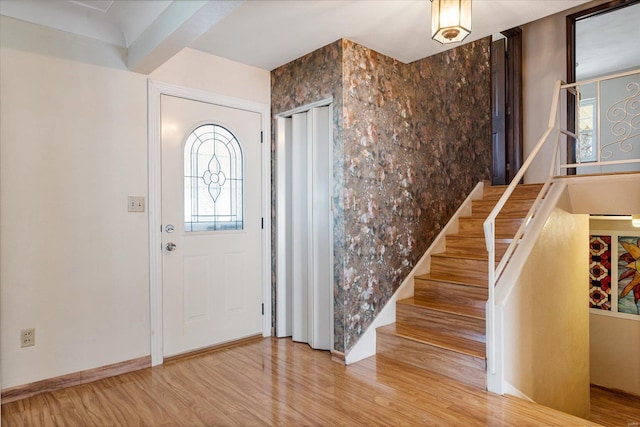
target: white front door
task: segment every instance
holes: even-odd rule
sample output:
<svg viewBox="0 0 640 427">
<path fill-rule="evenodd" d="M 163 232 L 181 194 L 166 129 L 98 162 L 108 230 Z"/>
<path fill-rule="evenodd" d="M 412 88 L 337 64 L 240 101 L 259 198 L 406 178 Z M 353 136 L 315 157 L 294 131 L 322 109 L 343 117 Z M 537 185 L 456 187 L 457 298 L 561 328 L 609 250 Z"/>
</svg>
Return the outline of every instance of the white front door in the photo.
<svg viewBox="0 0 640 427">
<path fill-rule="evenodd" d="M 166 95 L 161 95 L 161 124 L 163 289 L 163 356 L 170 356 L 262 333 L 262 297 L 261 190 L 261 117 L 259 113 Z"/>
</svg>

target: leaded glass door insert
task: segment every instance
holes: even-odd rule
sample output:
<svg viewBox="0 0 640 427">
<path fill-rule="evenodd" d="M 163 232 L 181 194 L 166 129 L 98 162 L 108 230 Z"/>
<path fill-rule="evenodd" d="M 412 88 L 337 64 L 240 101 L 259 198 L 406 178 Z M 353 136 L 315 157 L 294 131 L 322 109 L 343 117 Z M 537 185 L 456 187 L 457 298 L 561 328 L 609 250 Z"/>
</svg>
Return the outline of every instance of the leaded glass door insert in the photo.
<svg viewBox="0 0 640 427">
<path fill-rule="evenodd" d="M 243 230 L 244 226 L 243 201 L 243 159 L 241 146 L 237 138 L 226 128 L 212 123 L 197 127 L 188 137 L 184 149 L 184 193 L 185 231 Z"/>
</svg>

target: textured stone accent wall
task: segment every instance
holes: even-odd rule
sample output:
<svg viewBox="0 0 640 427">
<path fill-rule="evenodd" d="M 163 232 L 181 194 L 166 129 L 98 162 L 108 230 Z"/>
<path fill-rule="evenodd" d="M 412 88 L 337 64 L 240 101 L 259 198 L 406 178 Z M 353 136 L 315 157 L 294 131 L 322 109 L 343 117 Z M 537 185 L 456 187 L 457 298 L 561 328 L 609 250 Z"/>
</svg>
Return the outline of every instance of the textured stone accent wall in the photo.
<svg viewBox="0 0 640 427">
<path fill-rule="evenodd" d="M 335 320 L 344 324 L 344 337 L 335 336 L 336 350 L 342 345 L 342 351 L 351 347 L 397 288 L 413 264 L 416 254 L 416 227 L 419 222 L 420 211 L 416 202 L 416 149 L 417 143 L 414 120 L 418 112 L 415 97 L 416 86 L 411 67 L 355 43 L 344 41 L 344 121 L 343 138 L 345 142 L 344 163 L 345 186 L 343 190 L 345 243 L 346 247 L 341 281 L 336 283 L 336 291 L 339 296 L 338 304 L 344 304 L 344 318 Z"/>
<path fill-rule="evenodd" d="M 342 169 L 343 161 L 343 72 L 342 68 L 343 48 L 343 41 L 339 40 L 276 69 L 271 72 L 271 108 L 272 118 L 284 112 L 324 99 L 333 98 L 333 134 L 334 192 L 333 196 L 334 214 L 334 283 L 340 283 L 342 275 L 342 260 L 344 246 L 343 227 L 344 221 L 342 195 L 344 184 Z M 277 235 L 276 230 L 277 164 L 275 140 L 275 119 L 272 123 L 272 141 L 271 148 L 272 168 L 271 172 L 272 186 L 272 287 L 273 326 L 275 325 L 276 289 L 276 251 L 275 240 Z M 334 306 L 334 319 L 341 319 L 344 305 L 336 300 Z M 344 337 L 342 321 L 335 320 L 335 337 Z"/>
<path fill-rule="evenodd" d="M 330 96 L 334 96 L 334 204 L 337 208 L 334 220 L 335 285 L 334 292 L 335 350 L 347 352 L 370 324 L 467 195 L 478 181 L 490 178 L 491 156 L 490 75 L 490 40 L 485 39 L 409 64 L 404 64 L 348 40 L 341 40 L 273 71 L 272 76 L 272 114 L 276 114 Z M 328 72 L 324 77 L 317 75 L 322 71 Z"/>
</svg>

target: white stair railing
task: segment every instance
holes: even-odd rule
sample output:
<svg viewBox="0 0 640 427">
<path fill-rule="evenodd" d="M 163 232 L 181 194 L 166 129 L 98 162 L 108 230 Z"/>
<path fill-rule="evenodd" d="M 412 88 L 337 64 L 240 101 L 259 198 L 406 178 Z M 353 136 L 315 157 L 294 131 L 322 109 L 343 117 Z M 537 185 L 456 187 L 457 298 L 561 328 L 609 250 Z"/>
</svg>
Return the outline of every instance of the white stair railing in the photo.
<svg viewBox="0 0 640 427">
<path fill-rule="evenodd" d="M 565 85 L 560 81 L 555 82 L 548 127 L 483 224 L 488 254 L 488 295 L 486 319 L 487 361 L 488 377 L 502 378 L 497 352 L 501 345 L 496 322 L 496 311 L 495 288 L 500 278 L 553 181 L 563 170 L 565 174 L 572 168 L 597 167 L 619 165 L 629 165 L 640 171 L 640 69 L 627 72 Z M 495 262 L 495 239 L 496 219 L 531 165 L 540 156 L 541 150 L 553 143 L 549 174 L 533 204 L 497 266 Z M 594 114 L 593 118 L 595 125 L 589 129 L 583 113 L 581 121 L 581 99 L 589 85 L 595 85 Z M 561 105 L 566 106 L 568 96 L 561 96 L 570 92 L 575 98 L 575 132 L 568 131 L 561 123 Z M 622 82 L 628 95 L 621 99 L 605 104 L 602 100 L 604 91 L 602 87 L 605 82 Z M 575 148 L 576 159 L 560 160 L 570 144 Z M 488 385 L 489 391 L 502 393 L 502 384 L 493 384 L 489 380 Z M 603 132 L 603 122 L 609 120 L 609 133 Z M 611 148 L 617 145 L 623 155 L 616 155 Z M 603 105 L 609 105 L 606 114 L 601 114 Z M 591 151 L 586 148 L 588 138 Z"/>
<path fill-rule="evenodd" d="M 569 160 L 559 167 L 563 169 L 596 166 L 608 166 L 634 164 L 639 162 L 640 154 L 640 69 L 608 76 L 564 85 L 561 88 L 577 95 L 578 100 L 575 104 L 575 127 L 578 135 L 575 149 L 576 153 L 575 161 Z M 584 115 L 582 109 L 587 109 Z"/>
</svg>

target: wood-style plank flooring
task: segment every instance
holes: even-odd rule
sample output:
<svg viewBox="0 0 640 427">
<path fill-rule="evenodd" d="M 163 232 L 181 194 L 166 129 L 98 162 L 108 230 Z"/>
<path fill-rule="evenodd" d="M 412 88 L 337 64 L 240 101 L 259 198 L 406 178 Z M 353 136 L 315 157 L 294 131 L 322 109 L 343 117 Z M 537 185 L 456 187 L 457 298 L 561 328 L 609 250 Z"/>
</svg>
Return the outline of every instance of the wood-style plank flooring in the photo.
<svg viewBox="0 0 640 427">
<path fill-rule="evenodd" d="M 611 426 L 636 427 L 640 426 L 640 397 L 635 396 L 625 393 L 605 389 L 595 386 L 591 386 L 591 409 L 590 420 L 606 426 Z"/>
<path fill-rule="evenodd" d="M 331 361 L 329 353 L 313 351 L 305 344 L 294 343 L 288 339 L 269 338 L 174 361 L 155 367 L 2 405 L 2 425 L 12 427 L 25 426 L 250 426 L 383 426 L 402 425 L 481 426 L 486 425 L 509 426 L 576 426 L 597 424 L 538 405 L 481 391 L 438 375 L 400 365 L 383 357 L 372 357 L 347 367 Z M 637 412 L 629 418 L 620 417 L 618 425 L 628 426 L 640 420 Z"/>
</svg>

